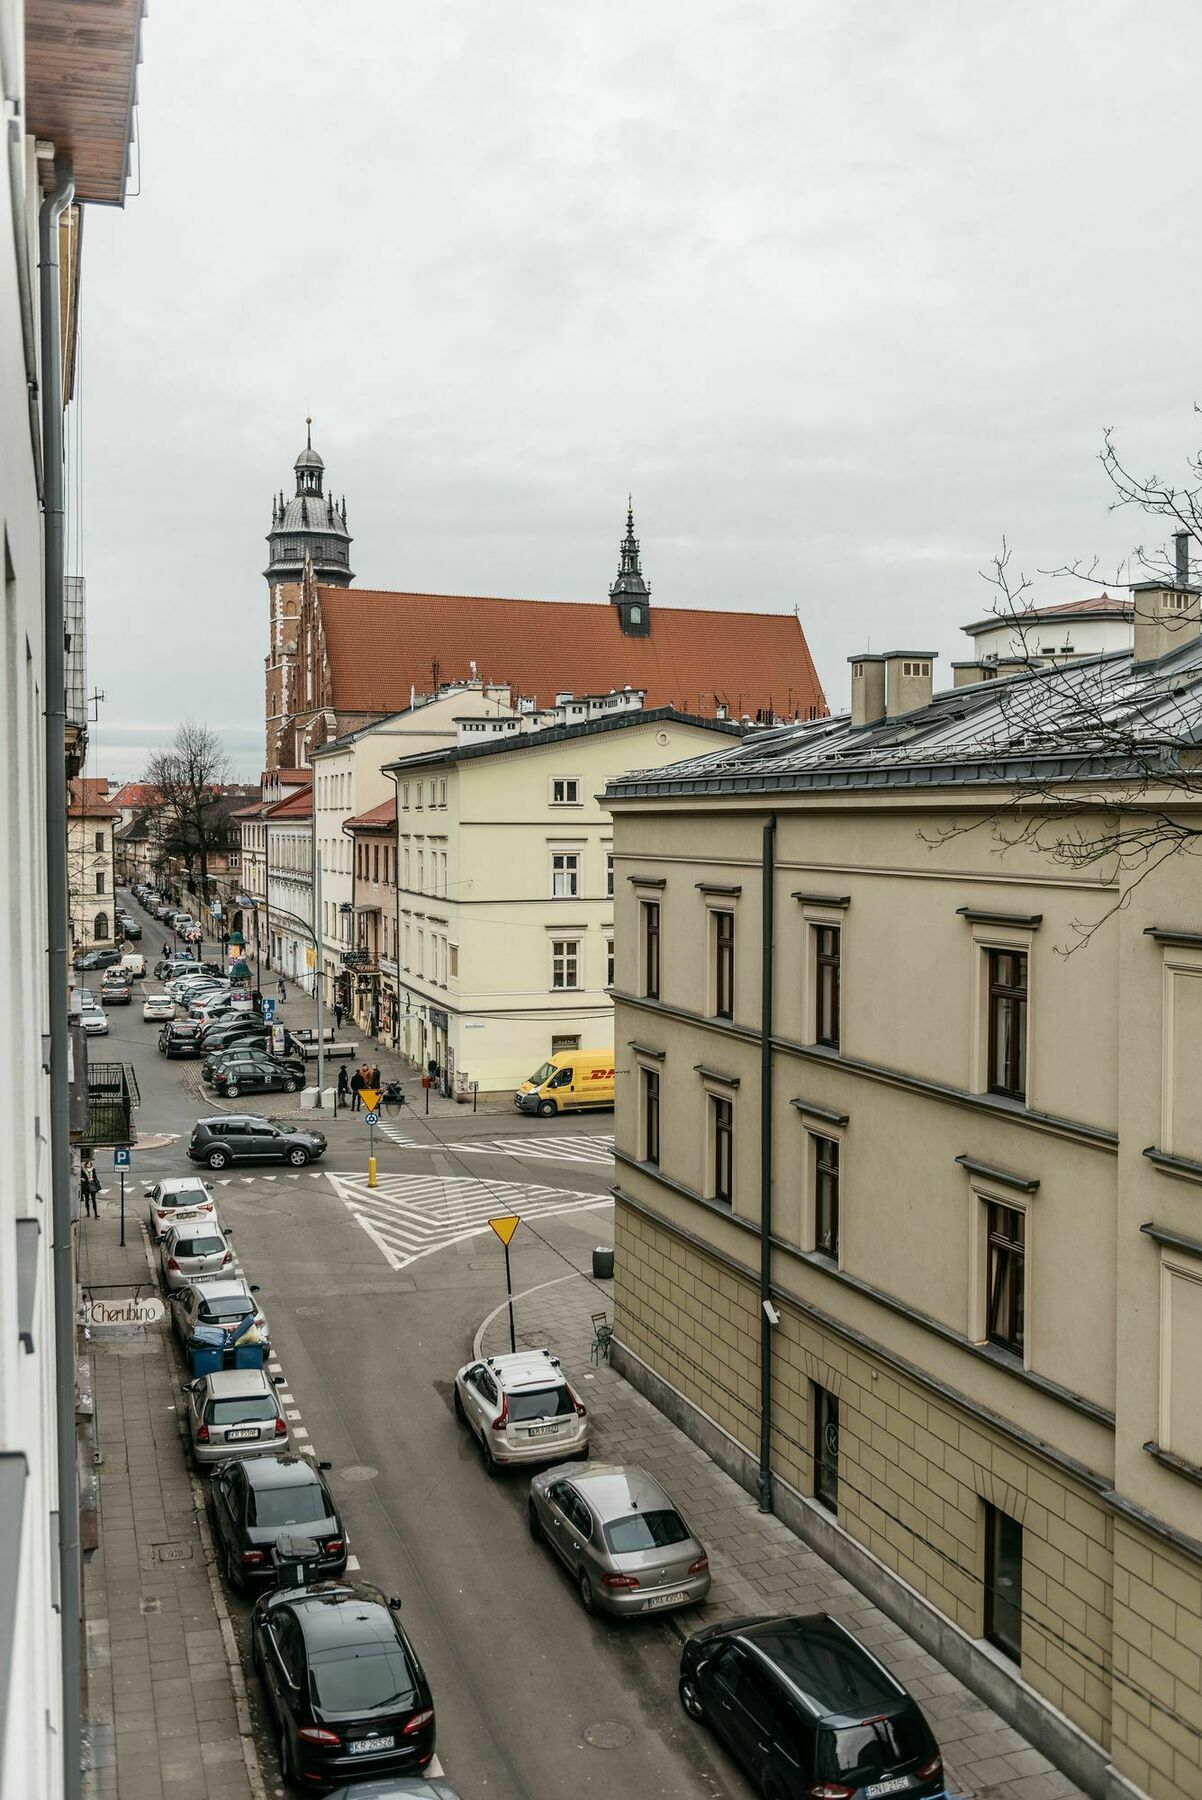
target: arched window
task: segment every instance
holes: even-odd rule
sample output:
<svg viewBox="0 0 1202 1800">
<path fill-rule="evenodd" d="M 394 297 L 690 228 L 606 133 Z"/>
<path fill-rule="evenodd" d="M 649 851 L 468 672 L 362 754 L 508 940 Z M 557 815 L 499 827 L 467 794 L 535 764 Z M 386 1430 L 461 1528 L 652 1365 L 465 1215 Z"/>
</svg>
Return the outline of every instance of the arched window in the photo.
<svg viewBox="0 0 1202 1800">
<path fill-rule="evenodd" d="M 95 915 L 93 930 L 93 940 L 98 942 L 109 939 L 109 923 L 107 913 L 100 912 Z"/>
</svg>

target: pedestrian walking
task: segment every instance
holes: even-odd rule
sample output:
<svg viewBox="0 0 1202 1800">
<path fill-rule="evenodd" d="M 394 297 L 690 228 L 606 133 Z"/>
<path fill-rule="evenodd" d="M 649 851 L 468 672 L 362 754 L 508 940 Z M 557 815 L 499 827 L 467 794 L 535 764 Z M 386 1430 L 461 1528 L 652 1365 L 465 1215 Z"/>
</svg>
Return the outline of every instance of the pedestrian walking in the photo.
<svg viewBox="0 0 1202 1800">
<path fill-rule="evenodd" d="M 344 1063 L 339 1067 L 336 1095 L 336 1106 L 346 1107 L 350 1098 L 350 1084 L 346 1064 Z"/>
<path fill-rule="evenodd" d="M 80 1190 L 82 1206 L 85 1216 L 89 1214 L 93 1217 L 98 1217 L 97 1199 L 100 1189 L 100 1180 L 95 1168 L 94 1162 L 90 1155 L 85 1157 L 81 1163 L 80 1176 Z"/>
<path fill-rule="evenodd" d="M 286 985 L 282 976 L 277 980 L 277 996 L 280 1003 L 286 1001 L 287 995 Z"/>
<path fill-rule="evenodd" d="M 343 1019 L 343 1007 L 340 1001 L 336 1001 L 334 1006 L 335 1024 L 336 1031 L 340 1031 Z"/>
<path fill-rule="evenodd" d="M 171 954 L 170 946 L 165 940 L 164 942 L 162 952 L 163 957 L 167 959 Z"/>
<path fill-rule="evenodd" d="M 349 1081 L 352 1095 L 351 1110 L 356 1112 L 361 1109 L 361 1091 L 364 1084 L 362 1070 L 357 1069 Z M 345 1074 L 345 1064 L 343 1071 Z"/>
</svg>

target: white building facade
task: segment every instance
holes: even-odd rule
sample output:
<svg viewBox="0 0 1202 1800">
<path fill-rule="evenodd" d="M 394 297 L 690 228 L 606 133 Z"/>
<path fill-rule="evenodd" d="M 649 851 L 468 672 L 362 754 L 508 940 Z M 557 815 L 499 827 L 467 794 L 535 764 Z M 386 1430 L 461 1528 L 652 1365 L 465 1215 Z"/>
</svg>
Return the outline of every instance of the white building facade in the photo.
<svg viewBox="0 0 1202 1800">
<path fill-rule="evenodd" d="M 270 969 L 298 983 L 308 994 L 316 991 L 316 958 L 314 950 L 314 856 L 312 787 L 305 786 L 265 811 L 268 948 Z"/>
</svg>

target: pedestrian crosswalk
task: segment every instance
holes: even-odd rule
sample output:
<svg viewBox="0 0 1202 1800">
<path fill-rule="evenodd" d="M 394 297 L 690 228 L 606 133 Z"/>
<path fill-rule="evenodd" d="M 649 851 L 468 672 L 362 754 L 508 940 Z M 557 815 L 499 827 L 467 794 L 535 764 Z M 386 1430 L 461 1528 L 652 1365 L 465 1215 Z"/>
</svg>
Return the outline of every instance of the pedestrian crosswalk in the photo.
<svg viewBox="0 0 1202 1800">
<path fill-rule="evenodd" d="M 395 1271 L 458 1242 L 489 1232 L 488 1219 L 514 1212 L 529 1221 L 586 1210 L 605 1208 L 613 1204 L 608 1196 L 532 1183 L 396 1174 L 380 1174 L 376 1188 L 370 1188 L 365 1179 L 327 1172 L 328 1182 Z"/>
<path fill-rule="evenodd" d="M 456 1156 L 471 1155 L 506 1155 L 522 1160 L 542 1160 L 580 1163 L 608 1167 L 614 1159 L 614 1135 L 602 1133 L 542 1134 L 529 1133 L 502 1137 L 445 1140 L 445 1149 Z M 395 1125 L 382 1122 L 378 1129 L 398 1147 L 415 1150 L 434 1150 L 443 1148 L 444 1144 L 433 1138 L 417 1138 Z"/>
</svg>

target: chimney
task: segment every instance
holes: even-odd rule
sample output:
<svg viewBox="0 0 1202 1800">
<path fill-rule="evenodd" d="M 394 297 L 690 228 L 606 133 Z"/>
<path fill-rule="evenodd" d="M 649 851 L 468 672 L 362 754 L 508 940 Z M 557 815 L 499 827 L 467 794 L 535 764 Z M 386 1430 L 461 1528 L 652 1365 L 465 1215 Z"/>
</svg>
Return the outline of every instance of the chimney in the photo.
<svg viewBox="0 0 1202 1800">
<path fill-rule="evenodd" d="M 1198 638 L 1200 626 L 1199 590 L 1184 583 L 1171 587 L 1160 580 L 1131 584 L 1134 606 L 1134 639 L 1133 666 L 1155 662 Z M 1177 567 L 1180 572 L 1183 563 L 1188 574 L 1188 534 L 1180 532 L 1177 536 Z"/>
<path fill-rule="evenodd" d="M 885 657 L 879 654 L 865 653 L 848 659 L 851 664 L 851 721 L 853 727 L 862 727 L 876 723 L 885 717 Z"/>
<path fill-rule="evenodd" d="M 1191 534 L 1183 528 L 1174 534 L 1175 556 L 1175 585 L 1180 588 L 1189 588 L 1189 543 Z"/>
<path fill-rule="evenodd" d="M 930 705 L 933 689 L 932 663 L 937 659 L 937 652 L 901 650 L 885 653 L 886 717 L 894 718 Z"/>
</svg>

